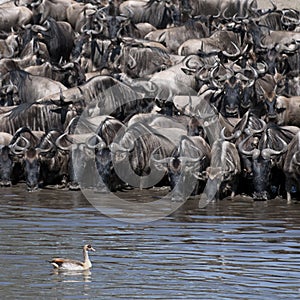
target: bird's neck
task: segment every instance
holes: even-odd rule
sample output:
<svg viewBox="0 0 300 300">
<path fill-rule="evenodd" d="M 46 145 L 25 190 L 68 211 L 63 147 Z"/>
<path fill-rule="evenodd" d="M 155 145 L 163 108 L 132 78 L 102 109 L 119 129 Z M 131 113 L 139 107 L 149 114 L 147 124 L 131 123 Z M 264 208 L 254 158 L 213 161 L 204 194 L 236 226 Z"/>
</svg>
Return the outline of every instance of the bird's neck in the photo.
<svg viewBox="0 0 300 300">
<path fill-rule="evenodd" d="M 91 267 L 91 263 L 89 258 L 88 251 L 87 250 L 83 250 L 84 264 L 85 265 L 89 267 Z"/>
</svg>

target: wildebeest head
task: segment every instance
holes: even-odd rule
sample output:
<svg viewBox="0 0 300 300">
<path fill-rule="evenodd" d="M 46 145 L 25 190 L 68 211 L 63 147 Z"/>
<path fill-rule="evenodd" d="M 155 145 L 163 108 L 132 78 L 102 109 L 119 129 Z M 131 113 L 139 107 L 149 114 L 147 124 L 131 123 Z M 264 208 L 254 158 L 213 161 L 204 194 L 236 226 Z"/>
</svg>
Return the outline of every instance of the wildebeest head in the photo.
<svg viewBox="0 0 300 300">
<path fill-rule="evenodd" d="M 40 184 L 41 176 L 40 170 L 41 166 L 41 155 L 45 153 L 49 153 L 53 147 L 53 143 L 49 140 L 47 143 L 47 147 L 43 148 L 39 145 L 30 144 L 32 143 L 28 139 L 23 136 L 19 136 L 16 140 L 11 148 L 13 153 L 17 156 L 22 158 L 23 165 L 25 178 L 28 190 L 31 191 L 38 189 Z"/>
<path fill-rule="evenodd" d="M 95 160 L 97 161 L 97 157 L 96 153 L 106 146 L 105 142 L 101 138 L 100 136 L 96 134 L 91 132 L 87 133 L 66 133 L 60 135 L 55 142 L 56 146 L 65 153 L 67 153 L 68 161 L 68 167 L 67 165 L 69 180 L 69 190 L 77 190 L 81 187 L 94 186 L 96 178 L 93 176 Z"/>
<path fill-rule="evenodd" d="M 187 135 L 190 136 L 200 136 L 204 138 L 206 138 L 205 130 L 204 129 L 203 122 L 202 122 L 197 118 L 193 116 L 189 121 L 187 125 Z"/>
<path fill-rule="evenodd" d="M 129 20 L 128 18 L 124 16 L 110 15 L 104 12 L 103 9 L 99 9 L 101 10 L 98 10 L 94 17 L 94 24 L 97 24 L 98 32 L 99 33 L 103 34 L 104 36 L 112 41 L 116 41 L 120 36 L 121 32 L 127 24 L 128 24 Z"/>
<path fill-rule="evenodd" d="M 70 55 L 73 49 L 74 37 L 70 23 L 64 23 L 66 24 L 59 23 L 55 20 L 50 17 L 41 25 L 33 25 L 31 28 L 41 36 L 41 40 L 46 44 L 50 57 L 51 63 L 58 64 L 61 60 L 65 61 L 69 61 Z"/>
<path fill-rule="evenodd" d="M 13 161 L 13 156 L 9 146 L 5 145 L 1 145 L 0 148 L 0 186 L 11 186 L 12 182 L 12 175 L 14 162 Z"/>
<path fill-rule="evenodd" d="M 241 167 L 238 152 L 234 144 L 230 142 L 219 139 L 214 142 L 212 146 L 211 155 L 211 161 L 210 166 L 206 169 L 206 173 L 207 181 L 205 192 L 208 200 L 210 201 L 216 198 L 221 199 L 227 196 L 234 196 L 237 190 L 237 184 L 238 176 L 241 171 Z"/>
<path fill-rule="evenodd" d="M 216 74 L 218 67 L 218 65 L 211 70 L 211 75 L 210 75 L 212 83 L 216 88 L 222 91 L 220 95 L 219 105 L 219 109 L 221 114 L 226 117 L 240 117 L 240 105 L 243 91 L 243 87 L 241 82 L 235 75 L 233 71 L 229 69 L 229 74 L 228 72 L 224 75 L 222 75 L 218 80 Z"/>
<path fill-rule="evenodd" d="M 277 191 L 272 190 L 271 176 L 272 178 L 272 168 L 276 167 L 276 161 L 287 149 L 287 143 L 284 139 L 279 136 L 280 132 L 278 132 L 274 137 L 274 132 L 270 135 L 268 128 L 261 135 L 260 139 L 252 137 L 254 135 L 250 135 L 240 142 L 238 147 L 240 152 L 241 156 L 249 157 L 251 161 L 250 164 L 248 160 L 248 165 L 244 166 L 244 168 L 249 168 L 248 172 L 250 172 L 252 179 L 252 185 L 254 190 L 253 195 L 254 199 L 262 200 L 266 200 L 270 198 L 272 193 Z M 249 141 L 252 140 L 250 147 L 249 145 Z M 276 189 L 276 186 L 273 187 Z"/>
<path fill-rule="evenodd" d="M 203 174 L 208 166 L 210 159 L 210 148 L 207 144 L 204 139 L 198 136 L 194 137 L 182 136 L 177 147 L 175 148 L 170 157 L 159 159 L 155 158 L 155 152 L 151 154 L 151 159 L 154 163 L 155 167 L 162 170 L 166 169 L 170 186 L 174 195 L 183 198 L 191 195 L 192 193 L 197 194 L 200 192 L 200 184 L 205 182 L 205 177 Z"/>
</svg>

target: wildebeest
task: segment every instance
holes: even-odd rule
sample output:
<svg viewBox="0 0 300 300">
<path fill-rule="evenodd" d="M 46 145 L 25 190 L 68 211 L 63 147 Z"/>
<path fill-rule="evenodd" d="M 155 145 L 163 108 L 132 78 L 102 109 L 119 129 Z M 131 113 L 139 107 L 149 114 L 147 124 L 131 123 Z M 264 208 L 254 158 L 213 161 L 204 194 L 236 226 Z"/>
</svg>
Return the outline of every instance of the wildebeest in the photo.
<svg viewBox="0 0 300 300">
<path fill-rule="evenodd" d="M 60 93 L 51 95 L 50 97 L 46 97 L 39 99 L 39 103 L 49 102 L 49 100 L 56 101 L 62 96 L 66 103 L 74 103 L 83 102 L 85 106 L 84 114 L 88 117 L 110 114 L 120 120 L 124 120 L 128 116 L 138 112 L 151 111 L 153 106 L 152 99 L 147 99 L 147 92 L 143 93 L 135 90 L 134 86 L 130 87 L 114 78 L 110 76 L 96 76 L 79 86 L 70 88 L 62 92 L 62 95 Z"/>
<path fill-rule="evenodd" d="M 171 1 L 167 1 L 163 0 L 164 1 L 153 0 L 143 1 L 129 0 L 121 3 L 119 7 L 120 14 L 130 17 L 133 22 L 136 23 L 148 22 L 158 29 L 166 28 L 166 27 L 174 22 L 174 15 L 176 12 L 177 8 Z"/>
<path fill-rule="evenodd" d="M 84 134 L 83 133 L 79 134 L 70 133 L 66 132 L 58 137 L 55 143 L 58 148 L 66 155 L 65 160 L 65 165 L 67 172 L 68 186 L 70 190 L 77 190 L 81 188 L 86 187 L 81 183 L 86 183 L 85 176 L 85 172 L 92 173 L 93 162 L 92 158 L 95 157 L 94 152 L 94 148 L 89 146 L 88 142 L 93 136 L 98 137 L 92 131 L 91 132 Z"/>
<path fill-rule="evenodd" d="M 72 62 L 62 65 L 57 66 L 51 65 L 48 61 L 40 65 L 30 66 L 23 70 L 33 75 L 45 77 L 61 83 L 68 88 L 80 85 L 86 81 L 85 72 L 77 62 Z"/>
<path fill-rule="evenodd" d="M 74 31 L 79 33 L 81 32 L 84 25 L 88 22 L 88 17 L 89 19 L 91 15 L 95 14 L 97 7 L 91 3 L 86 3 L 76 2 L 74 1 L 66 10 L 66 14 L 67 20 L 71 25 L 74 30 Z"/>
<path fill-rule="evenodd" d="M 300 132 L 298 132 L 293 138 L 289 144 L 288 147 L 285 158 L 283 169 L 285 176 L 285 188 L 287 195 L 287 200 L 289 204 L 292 200 L 292 196 L 299 195 L 300 189 L 299 183 L 300 181 Z"/>
<path fill-rule="evenodd" d="M 296 126 L 300 127 L 300 96 L 287 97 L 281 96 L 276 96 L 274 100 L 271 104 L 275 105 L 274 106 L 276 117 L 276 121 L 278 125 L 287 125 Z M 270 113 L 270 110 L 267 112 Z"/>
<path fill-rule="evenodd" d="M 51 17 L 58 21 L 66 21 L 67 19 L 67 10 L 73 3 L 77 3 L 77 2 L 70 0 L 15 0 L 16 5 L 20 5 L 20 7 L 23 7 L 23 5 L 29 6 L 32 12 L 35 24 L 42 23 L 49 17 Z"/>
<path fill-rule="evenodd" d="M 219 68 L 218 64 L 216 67 L 212 68 L 210 76 L 213 86 L 217 88 L 220 92 L 210 100 L 217 108 L 222 115 L 226 117 L 240 117 L 246 111 L 242 106 L 245 102 L 244 91 L 248 89 L 254 85 L 256 77 L 255 72 L 253 70 L 254 75 L 252 79 L 239 76 L 240 71 L 234 72 L 233 68 L 229 68 L 229 73 L 226 69 L 226 73 L 217 79 L 217 74 L 215 71 Z"/>
<path fill-rule="evenodd" d="M 74 42 L 74 38 L 75 38 L 73 30 L 70 24 L 66 22 L 59 21 L 55 21 L 54 19 L 49 17 L 42 25 L 32 25 L 31 29 L 41 34 L 43 42 L 46 44 L 48 51 L 50 55 L 50 62 L 54 64 L 58 64 L 61 60 L 65 61 L 69 61 L 71 53 L 73 48 Z"/>
<path fill-rule="evenodd" d="M 103 158 L 108 150 L 108 146 L 112 143 L 116 135 L 121 128 L 125 128 L 124 124 L 111 116 L 104 115 L 91 118 L 86 118 L 78 116 L 71 120 L 68 127 L 62 135 L 57 139 L 56 144 L 58 148 L 69 153 L 68 173 L 69 179 L 69 189 L 75 190 L 86 185 L 94 185 L 98 186 L 100 183 L 94 181 L 90 183 L 86 176 L 85 170 L 89 170 L 88 173 L 91 174 L 93 166 L 96 167 L 106 169 L 101 164 L 105 159 Z M 118 182 L 113 182 L 111 186 L 108 182 L 105 182 L 109 187 L 118 186 Z M 104 175 L 103 178 L 107 178 Z M 109 180 L 114 180 L 109 178 Z"/>
<path fill-rule="evenodd" d="M 237 14 L 239 16 L 243 16 L 247 15 L 252 12 L 251 9 L 257 8 L 257 1 L 255 0 L 250 1 L 246 0 L 213 0 L 209 1 L 203 0 L 182 0 L 180 1 L 182 13 L 183 12 L 187 13 L 192 16 L 205 15 L 216 15 L 220 12 L 227 15 L 225 17 L 231 17 Z"/>
<path fill-rule="evenodd" d="M 165 45 L 170 52 L 176 53 L 180 45 L 187 40 L 191 39 L 195 39 L 209 36 L 209 30 L 205 23 L 202 22 L 201 18 L 196 18 L 186 21 L 183 26 L 172 27 L 164 29 L 156 30 L 149 33 L 145 36 L 145 39 L 154 40 L 160 42 Z"/>
<path fill-rule="evenodd" d="M 238 147 L 240 155 L 243 156 L 249 157 L 251 161 L 252 187 L 252 195 L 254 199 L 265 200 L 275 197 L 281 193 L 284 185 L 283 166 L 283 155 L 287 150 L 287 146 L 299 129 L 296 127 L 283 126 L 281 127 L 273 123 L 269 123 L 262 132 L 260 132 L 256 138 L 253 134 L 250 134 L 239 143 Z M 249 144 L 248 141 L 252 141 Z"/>
<path fill-rule="evenodd" d="M 4 3 L 0 5 L 0 31 L 10 32 L 12 27 L 13 28 L 18 29 L 18 28 L 31 22 L 32 20 L 33 15 L 30 9 L 26 7 L 22 6 L 23 7 L 18 7 L 10 5 L 8 5 Z"/>
<path fill-rule="evenodd" d="M 206 169 L 207 185 L 206 183 L 205 193 L 208 201 L 211 201 L 215 199 L 222 199 L 227 196 L 234 197 L 238 190 L 238 185 L 239 177 L 241 170 L 241 166 L 238 152 L 234 144 L 228 141 L 225 141 L 221 139 L 217 139 L 211 146 L 211 159 L 210 166 Z"/>
<path fill-rule="evenodd" d="M 193 96 L 198 92 L 199 86 L 199 82 L 195 75 L 195 70 L 206 63 L 196 55 L 191 55 L 184 58 L 183 61 L 160 72 L 154 73 L 151 77 L 150 82 L 154 83 L 158 88 L 157 98 L 164 100 L 171 101 L 174 95 L 189 95 Z"/>
<path fill-rule="evenodd" d="M 239 49 L 242 44 L 241 38 L 240 34 L 231 31 L 223 30 L 218 30 L 208 37 L 206 37 L 195 39 L 195 38 L 184 41 L 178 48 L 178 54 L 183 55 L 198 54 L 200 50 L 205 53 L 218 52 L 223 52 L 227 54 L 227 57 L 230 53 L 233 57 L 237 57 L 242 53 Z"/>
<path fill-rule="evenodd" d="M 251 37 L 251 41 L 253 45 L 255 52 L 258 52 L 264 49 L 272 48 L 279 44 L 280 45 L 289 45 L 295 41 L 300 39 L 300 32 L 281 30 L 271 30 L 262 25 L 261 27 L 255 20 L 250 19 L 246 26 L 249 37 Z"/>
<path fill-rule="evenodd" d="M 126 44 L 121 48 L 121 52 L 117 59 L 117 68 L 122 72 L 133 78 L 143 78 L 147 76 L 168 68 L 172 65 L 169 54 L 168 52 L 161 49 L 161 48 L 149 46 L 143 46 L 143 44 L 136 43 L 130 44 L 130 42 L 127 46 Z"/>
<path fill-rule="evenodd" d="M 123 134 L 119 132 L 114 141 L 108 148 L 109 151 L 103 152 L 100 158 L 102 159 L 100 176 L 106 176 L 102 181 L 106 183 L 112 181 L 112 170 L 115 174 L 115 180 L 120 181 L 134 187 L 145 188 L 153 186 L 159 183 L 165 176 L 165 171 L 156 170 L 156 169 L 151 163 L 151 156 L 155 151 L 155 154 L 162 158 L 170 156 L 184 131 L 179 129 L 173 129 L 168 132 L 168 137 L 165 136 L 166 128 L 160 131 L 141 123 L 135 123 L 127 128 Z"/>
<path fill-rule="evenodd" d="M 156 168 L 166 169 L 170 186 L 174 197 L 179 197 L 183 199 L 189 196 L 201 193 L 203 190 L 206 179 L 203 175 L 210 162 L 211 150 L 209 146 L 203 138 L 199 136 L 190 137 L 183 135 L 180 140 L 177 146 L 170 157 L 159 159 L 155 159 L 155 152 L 151 159 L 153 160 Z"/>
<path fill-rule="evenodd" d="M 13 158 L 13 154 L 11 151 L 11 147 L 14 146 L 10 144 L 13 137 L 11 134 L 5 132 L 1 132 L 0 135 L 0 186 L 11 186 L 13 178 L 12 177 L 14 163 Z"/>
<path fill-rule="evenodd" d="M 63 131 L 67 125 L 70 119 L 72 119 L 78 113 L 72 109 L 72 105 L 71 103 L 59 105 L 59 103 L 55 104 L 50 102 L 42 104 L 34 103 L 27 103 L 21 104 L 17 106 L 6 107 L 2 107 L 0 112 L 0 131 L 7 132 L 13 134 L 20 128 L 25 125 L 33 130 L 38 131 L 48 131 L 54 128 Z"/>
<path fill-rule="evenodd" d="M 58 82 L 46 77 L 36 75 L 32 75 L 26 71 L 20 70 L 14 70 L 6 74 L 3 78 L 3 84 L 12 85 L 16 86 L 16 91 L 18 95 L 19 101 L 22 103 L 32 103 L 41 98 L 47 96 L 58 93 L 67 89 L 62 83 Z"/>
<path fill-rule="evenodd" d="M 14 154 L 22 157 L 22 161 L 24 166 L 24 175 L 28 190 L 32 191 L 49 184 L 62 183 L 65 187 L 67 174 L 67 162 L 68 160 L 63 153 L 58 150 L 55 144 L 55 141 L 60 134 L 60 131 L 52 130 L 46 133 L 37 134 L 26 127 L 24 127 L 19 129 L 14 136 L 15 143 L 17 144 L 14 148 Z M 18 144 L 23 139 L 25 143 L 24 145 Z M 29 139 L 24 136 L 25 133 L 29 134 Z"/>
<path fill-rule="evenodd" d="M 0 39 L 0 59 L 4 57 L 9 58 L 13 57 L 17 52 L 19 44 L 18 46 L 17 34 L 15 32 L 11 32 L 5 39 Z"/>
</svg>

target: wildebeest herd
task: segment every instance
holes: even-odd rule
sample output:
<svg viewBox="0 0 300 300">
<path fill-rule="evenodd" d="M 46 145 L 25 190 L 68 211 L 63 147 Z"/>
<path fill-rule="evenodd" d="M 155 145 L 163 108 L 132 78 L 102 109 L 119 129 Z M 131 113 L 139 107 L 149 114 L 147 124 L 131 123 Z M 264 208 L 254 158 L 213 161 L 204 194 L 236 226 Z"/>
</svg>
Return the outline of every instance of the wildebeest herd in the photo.
<svg viewBox="0 0 300 300">
<path fill-rule="evenodd" d="M 157 185 L 168 185 L 180 195 L 201 194 L 205 186 L 208 199 L 246 194 L 256 199 L 266 200 L 281 196 L 289 200 L 300 196 L 300 12 L 290 8 L 280 9 L 271 1 L 268 9 L 258 9 L 256 0 L 93 0 L 81 2 L 72 0 L 16 0 L 4 2 L 0 5 L 0 174 L 2 186 L 9 186 L 25 180 L 30 191 L 53 183 L 71 189 L 79 189 L 78 170 L 86 171 L 91 160 L 103 182 L 111 192 L 131 187 L 148 188 Z"/>
</svg>

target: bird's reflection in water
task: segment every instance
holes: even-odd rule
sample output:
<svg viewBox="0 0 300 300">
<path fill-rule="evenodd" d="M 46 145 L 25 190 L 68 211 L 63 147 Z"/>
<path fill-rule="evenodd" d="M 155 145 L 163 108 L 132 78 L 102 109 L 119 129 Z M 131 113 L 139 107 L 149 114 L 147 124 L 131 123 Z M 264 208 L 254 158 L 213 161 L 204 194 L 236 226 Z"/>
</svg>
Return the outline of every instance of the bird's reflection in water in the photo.
<svg viewBox="0 0 300 300">
<path fill-rule="evenodd" d="M 92 277 L 91 276 L 92 272 L 89 270 L 66 270 L 62 271 L 62 270 L 53 269 L 52 274 L 53 275 L 58 276 L 55 278 L 59 281 L 64 282 L 91 282 Z"/>
</svg>

